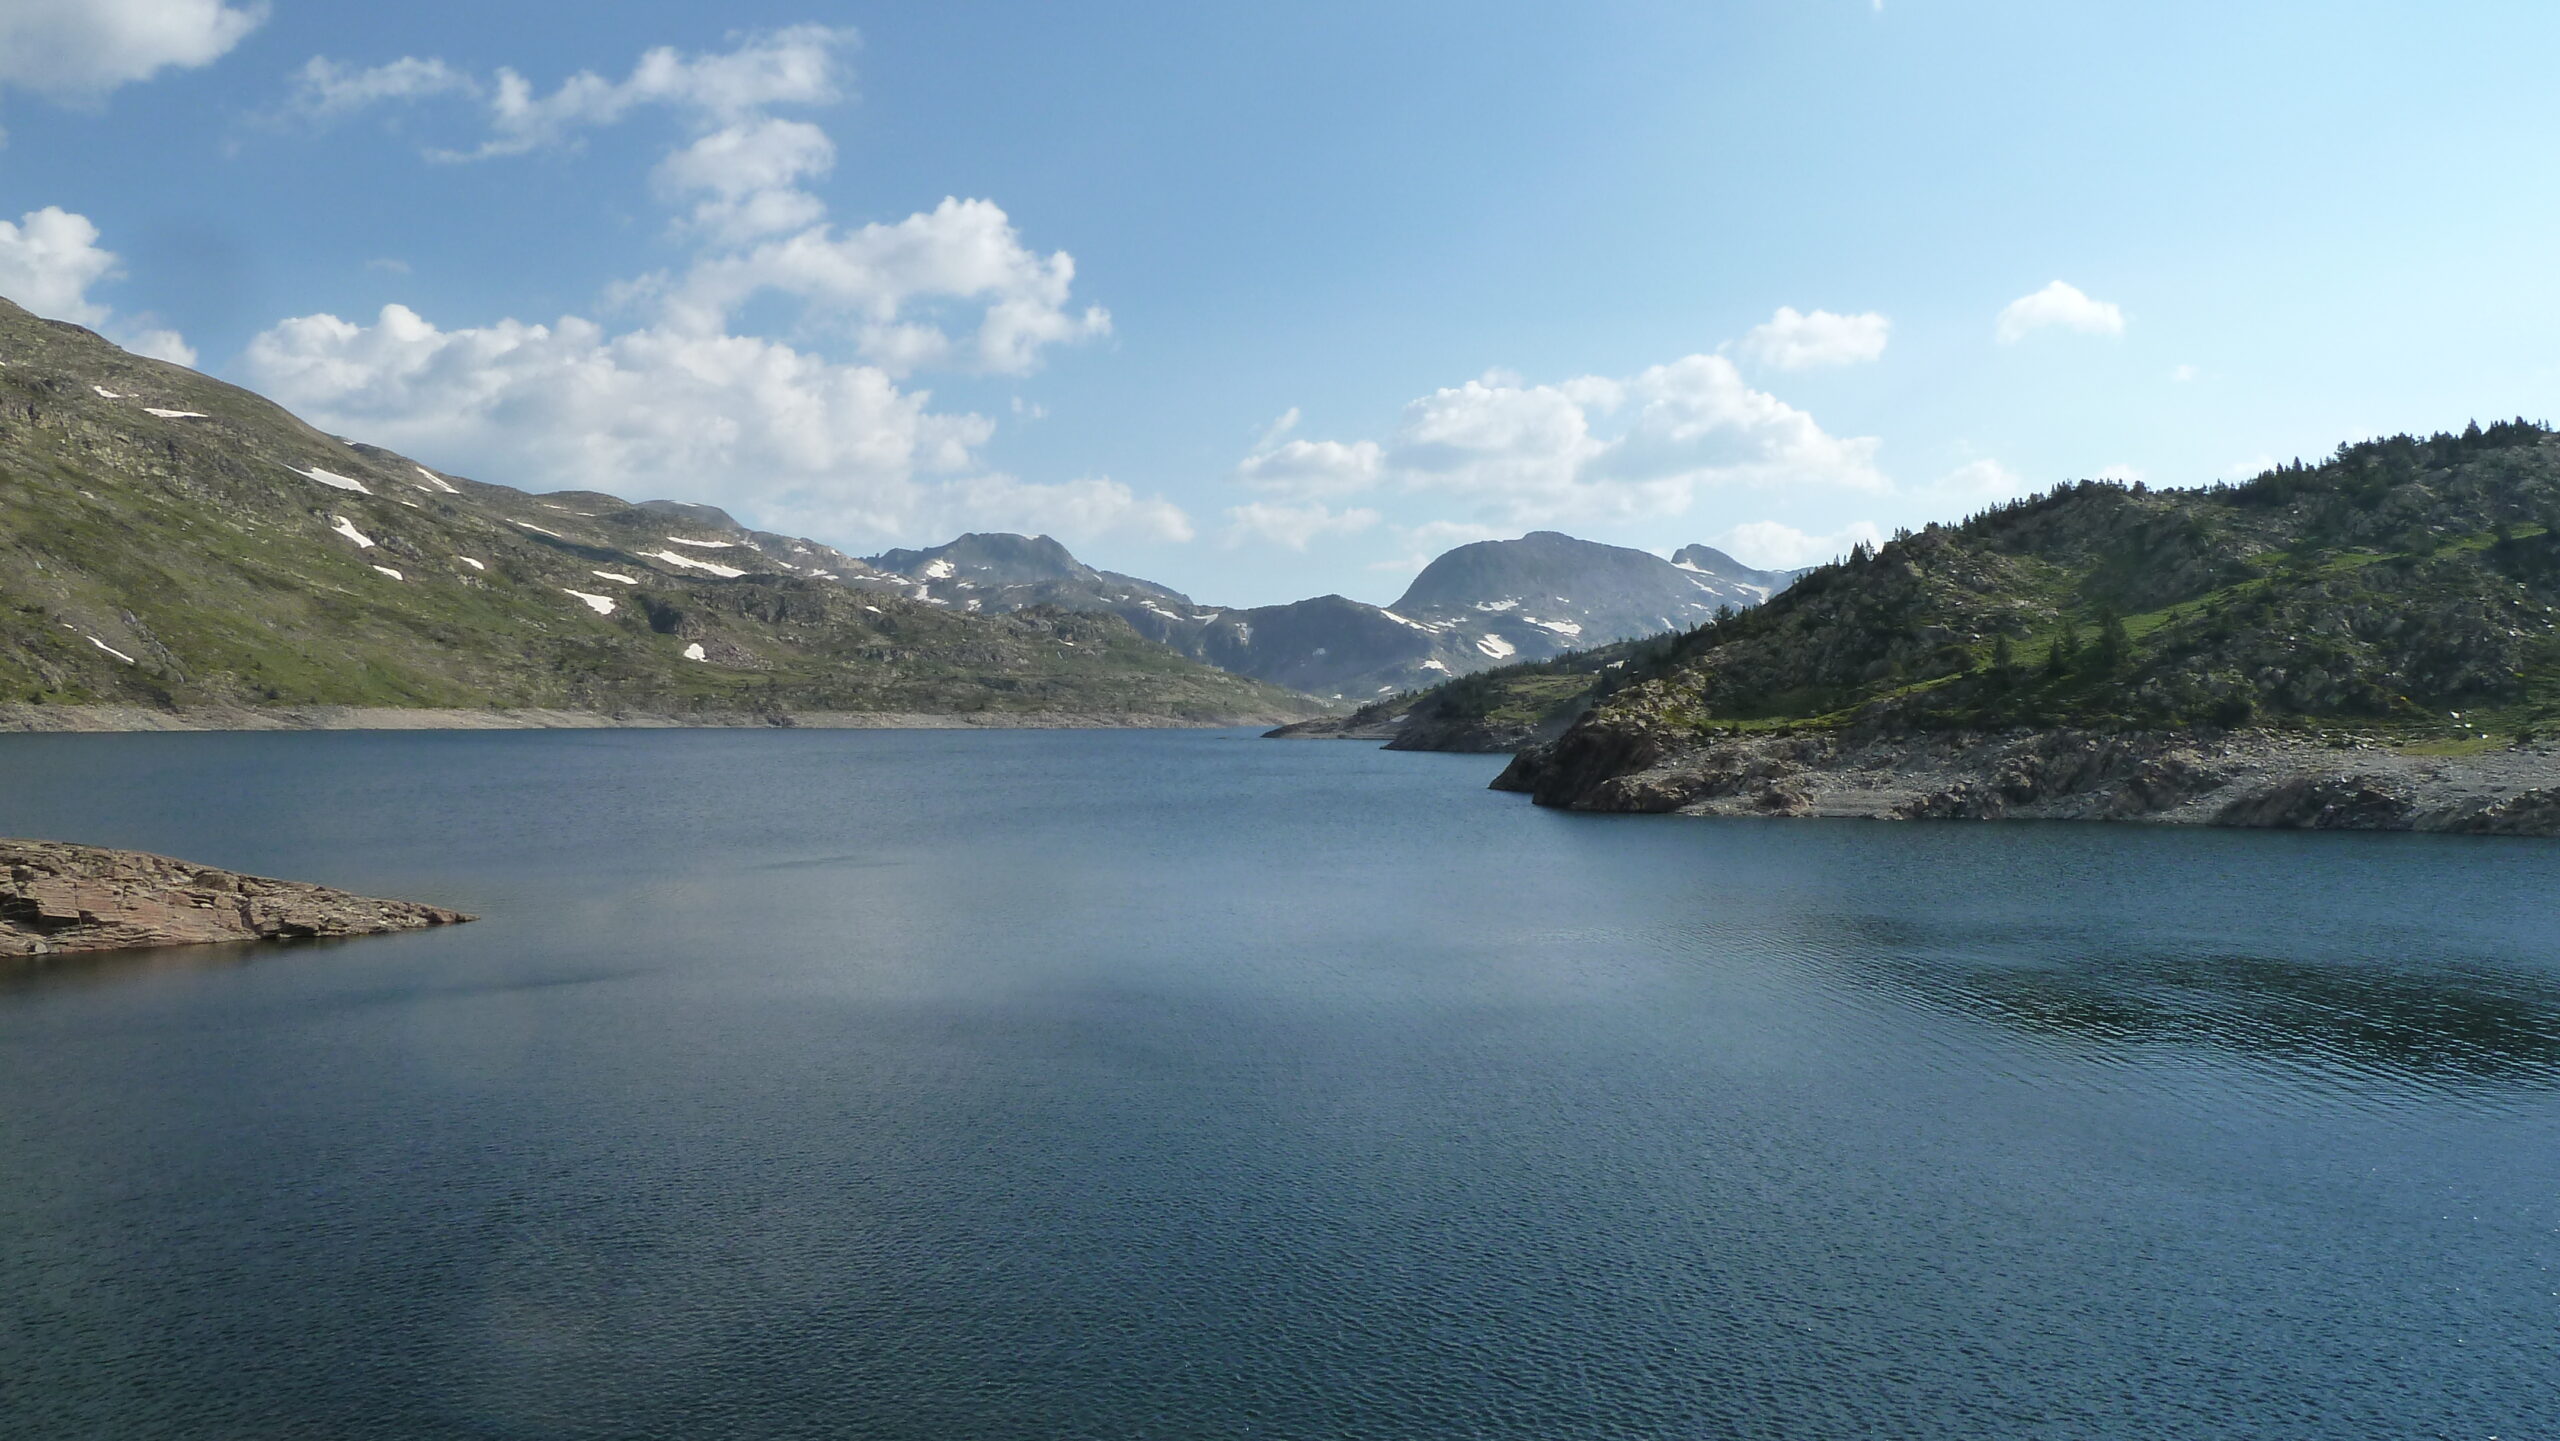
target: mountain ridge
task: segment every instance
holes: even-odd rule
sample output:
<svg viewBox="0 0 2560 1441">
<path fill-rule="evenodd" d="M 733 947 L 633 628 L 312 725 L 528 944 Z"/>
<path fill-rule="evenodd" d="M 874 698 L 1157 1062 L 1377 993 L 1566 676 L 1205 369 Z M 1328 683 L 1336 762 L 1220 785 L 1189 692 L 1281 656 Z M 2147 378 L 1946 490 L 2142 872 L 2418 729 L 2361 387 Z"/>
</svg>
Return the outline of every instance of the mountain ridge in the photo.
<svg viewBox="0 0 2560 1441">
<path fill-rule="evenodd" d="M 1605 674 L 1529 666 L 1415 699 L 1407 718 L 1436 705 L 1454 722 L 1519 712 L 1538 683 L 1548 731 L 1531 737 L 1497 784 L 1567 808 L 1965 818 L 2048 816 L 2517 833 L 2560 824 L 2560 487 L 2560 435 L 2522 420 L 2422 438 L 2405 435 L 2341 446 L 2327 461 L 2274 468 L 2245 483 L 2179 491 L 2088 480 L 1865 547 L 1800 579 L 1776 600 L 1631 652 Z"/>
<path fill-rule="evenodd" d="M 980 616 L 914 602 L 854 557 L 807 539 L 720 527 L 726 512 L 676 501 L 635 504 L 593 491 L 536 495 L 436 470 L 395 452 L 327 435 L 253 392 L 115 347 L 90 331 L 0 302 L 0 653 L 0 702 L 45 708 L 124 707 L 175 715 L 324 709 L 650 715 L 706 723 L 787 720 L 793 713 L 1006 716 L 1207 723 L 1314 713 L 1316 702 L 1186 660 L 1108 615 L 1039 606 Z"/>
</svg>

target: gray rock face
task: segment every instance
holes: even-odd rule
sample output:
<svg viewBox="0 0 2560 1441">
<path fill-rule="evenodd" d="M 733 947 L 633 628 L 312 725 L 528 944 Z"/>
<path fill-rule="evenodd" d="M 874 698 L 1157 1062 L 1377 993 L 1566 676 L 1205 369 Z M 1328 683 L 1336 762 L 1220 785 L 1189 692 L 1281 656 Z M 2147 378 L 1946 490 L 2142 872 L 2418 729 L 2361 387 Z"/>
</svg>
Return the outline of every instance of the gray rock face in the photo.
<svg viewBox="0 0 2560 1441">
<path fill-rule="evenodd" d="M 1634 712 L 1591 716 L 1557 739 L 1523 750 L 1493 786 L 1530 793 L 1537 803 L 1589 811 L 1854 817 L 1901 820 L 2051 819 L 2141 821 L 2276 829 L 2387 830 L 2521 836 L 2560 836 L 2560 750 L 2536 747 L 2458 757 L 2417 756 L 2380 748 L 2340 749 L 2261 732 L 1959 733 L 1867 738 L 1834 731 L 1706 738 Z"/>
<path fill-rule="evenodd" d="M 452 910 L 409 902 L 363 897 L 316 885 L 239 874 L 151 854 L 34 840 L 0 839 L 0 961 L 59 953 L 249 940 L 355 936 L 465 922 L 475 918 Z"/>
</svg>

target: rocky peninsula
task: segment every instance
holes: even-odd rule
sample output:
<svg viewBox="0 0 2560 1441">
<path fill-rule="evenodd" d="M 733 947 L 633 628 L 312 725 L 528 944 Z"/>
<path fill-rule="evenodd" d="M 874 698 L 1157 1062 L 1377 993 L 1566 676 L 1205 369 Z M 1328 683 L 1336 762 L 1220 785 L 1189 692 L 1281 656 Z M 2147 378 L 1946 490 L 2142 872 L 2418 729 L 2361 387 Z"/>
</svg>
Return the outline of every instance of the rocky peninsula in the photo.
<svg viewBox="0 0 2560 1441">
<path fill-rule="evenodd" d="M 217 942 L 356 936 L 467 922 L 473 916 L 429 905 L 359 896 L 317 885 L 236 873 L 152 854 L 37 840 L 0 839 L 0 963 L 53 954 Z"/>
</svg>

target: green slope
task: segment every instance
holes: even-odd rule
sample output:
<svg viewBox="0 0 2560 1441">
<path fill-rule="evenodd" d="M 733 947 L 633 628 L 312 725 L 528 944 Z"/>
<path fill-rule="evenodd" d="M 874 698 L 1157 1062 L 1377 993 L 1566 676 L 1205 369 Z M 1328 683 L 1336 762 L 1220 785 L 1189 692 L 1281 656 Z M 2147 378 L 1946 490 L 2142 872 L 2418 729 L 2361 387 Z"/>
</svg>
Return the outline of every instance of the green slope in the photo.
<svg viewBox="0 0 2560 1441">
<path fill-rule="evenodd" d="M 2422 439 L 2404 436 L 2343 447 L 2325 463 L 2273 470 L 2244 485 L 2172 492 L 2089 481 L 1896 539 L 1809 574 L 1765 606 L 1639 646 L 1615 669 L 1579 666 L 1592 680 L 1563 695 L 1568 666 L 1480 676 L 1409 702 L 1414 713 L 1492 714 L 1532 703 L 1550 715 L 1589 708 L 1588 724 L 1699 736 L 1756 731 L 1853 728 L 1881 732 L 2071 727 L 2147 729 L 2257 725 L 2355 729 L 2407 746 L 2459 748 L 2560 728 L 2560 442 L 2548 428 L 2520 421 Z"/>
<path fill-rule="evenodd" d="M 1314 702 L 1185 660 L 1110 616 L 1035 609 L 995 616 L 964 613 L 826 579 L 833 551 L 800 568 L 767 556 L 740 536 L 689 549 L 667 539 L 708 533 L 692 521 L 589 492 L 543 497 L 433 473 L 398 455 L 325 436 L 261 397 L 173 365 L 129 355 L 89 332 L 0 303 L 0 703 L 553 707 L 675 713 L 847 711 L 1140 714 L 1192 720 L 1313 714 Z"/>
</svg>

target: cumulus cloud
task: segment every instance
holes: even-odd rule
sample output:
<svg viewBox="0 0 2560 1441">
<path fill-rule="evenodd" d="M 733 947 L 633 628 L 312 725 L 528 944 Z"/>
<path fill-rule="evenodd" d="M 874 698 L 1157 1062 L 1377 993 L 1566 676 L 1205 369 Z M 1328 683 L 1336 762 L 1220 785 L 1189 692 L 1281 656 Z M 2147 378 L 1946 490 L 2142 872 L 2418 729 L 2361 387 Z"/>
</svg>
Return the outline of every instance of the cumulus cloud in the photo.
<svg viewBox="0 0 2560 1441">
<path fill-rule="evenodd" d="M 87 294 L 91 286 L 120 274 L 117 255 L 99 245 L 100 233 L 87 217 L 50 206 L 24 214 L 16 224 L 0 220 L 0 293 L 35 314 L 95 328 L 134 352 L 192 367 L 197 355 L 175 330 L 150 324 L 147 317 L 120 317 Z"/>
<path fill-rule="evenodd" d="M 1502 528 L 1605 524 L 1684 513 L 1703 488 L 1737 485 L 1882 491 L 1890 485 L 1875 463 L 1876 439 L 1831 436 L 1810 415 L 1745 382 L 1730 358 L 1696 353 L 1624 379 L 1590 375 L 1544 385 L 1499 371 L 1410 401 L 1393 433 L 1382 441 L 1276 440 L 1288 427 L 1277 427 L 1236 467 L 1235 480 L 1284 501 L 1336 500 L 1382 488 L 1451 499 L 1468 510 L 1463 526 Z"/>
<path fill-rule="evenodd" d="M 679 325 L 714 327 L 755 295 L 772 291 L 850 324 L 863 358 L 895 373 L 954 367 L 995 374 L 1021 374 L 1035 368 L 1045 347 L 1109 334 L 1110 315 L 1100 306 L 1070 307 L 1074 260 L 1063 251 L 1042 254 L 1025 247 L 1006 213 L 991 201 L 947 198 L 934 209 L 892 224 L 873 223 L 842 233 L 820 225 L 740 251 L 706 257 L 665 288 L 668 311 Z M 980 306 L 972 333 L 956 337 L 939 321 L 918 313 L 952 300 Z"/>
<path fill-rule="evenodd" d="M 101 234 L 86 217 L 50 206 L 26 213 L 16 225 L 0 220 L 0 292 L 38 315 L 96 327 L 107 319 L 107 309 L 89 300 L 87 289 L 116 270 L 117 256 L 97 244 Z"/>
<path fill-rule="evenodd" d="M 635 499 L 663 495 L 732 506 L 765 525 L 831 536 L 914 540 L 947 534 L 952 526 L 1035 526 L 1067 535 L 1129 534 L 1161 539 L 1188 539 L 1191 526 L 1176 507 L 1104 478 L 1038 485 L 985 470 L 977 455 L 993 424 L 977 414 L 934 412 L 929 392 L 905 390 L 878 366 L 837 363 L 771 339 L 650 327 L 615 334 L 584 318 L 443 330 L 405 306 L 389 305 L 368 325 L 321 313 L 288 320 L 255 337 L 242 359 L 259 388 L 325 427 L 433 458 L 442 467 L 533 488 L 591 488 Z"/>
<path fill-rule="evenodd" d="M 2097 300 L 2058 278 L 2042 289 L 2016 299 L 2002 309 L 1996 320 L 1996 336 L 2002 344 L 2015 344 L 2039 329 L 2056 328 L 2088 334 L 2121 336 L 2126 324 L 2120 305 Z"/>
<path fill-rule="evenodd" d="M 148 79 L 165 68 L 198 68 L 224 55 L 267 18 L 263 2 L 234 6 L 219 0 L 11 0 L 0 8 L 0 87 L 16 87 L 63 99 L 92 99 L 127 83 Z"/>
<path fill-rule="evenodd" d="M 1320 536 L 1332 534 L 1352 535 L 1376 525 L 1381 517 L 1375 509 L 1358 507 L 1335 511 L 1321 503 L 1295 505 L 1257 501 L 1227 509 L 1229 545 L 1257 537 L 1301 552 Z"/>
<path fill-rule="evenodd" d="M 989 469 L 978 455 L 994 428 L 981 414 L 938 411 L 907 379 L 930 369 L 1016 376 L 1038 368 L 1048 347 L 1109 333 L 1108 311 L 1073 301 L 1074 258 L 1031 248 L 994 201 L 955 198 L 899 221 L 839 227 L 807 185 L 834 166 L 836 145 L 816 123 L 767 113 L 776 106 L 825 104 L 845 95 L 852 31 L 805 26 L 742 37 L 725 53 L 649 50 L 622 80 L 582 71 L 545 92 L 509 68 L 484 82 L 440 62 L 411 59 L 362 70 L 314 60 L 295 108 L 316 119 L 441 95 L 474 96 L 489 130 L 477 148 L 434 158 L 472 161 L 562 145 L 652 106 L 677 116 L 682 133 L 649 172 L 650 191 L 676 211 L 671 230 L 692 252 L 677 267 L 610 286 L 606 303 L 630 321 L 614 329 L 579 316 L 444 328 L 399 304 L 362 323 L 318 313 L 281 322 L 253 340 L 243 364 L 262 388 L 323 424 L 512 484 L 712 500 L 763 523 L 839 539 L 928 540 L 958 528 L 1042 529 L 1066 536 L 1190 540 L 1194 527 L 1179 507 L 1102 476 L 1039 484 Z M 789 340 L 739 334 L 742 310 L 779 299 Z"/>
<path fill-rule="evenodd" d="M 1889 340 L 1890 320 L 1879 312 L 1841 315 L 1818 309 L 1807 315 L 1782 305 L 1770 320 L 1746 333 L 1739 347 L 1746 360 L 1785 371 L 1874 362 L 1882 356 Z"/>
<path fill-rule="evenodd" d="M 824 203 L 798 186 L 800 181 L 826 173 L 836 159 L 833 141 L 815 124 L 767 117 L 716 129 L 664 158 L 653 172 L 653 183 L 663 196 L 695 203 L 689 224 L 717 239 L 734 243 L 815 225 L 824 215 Z"/>
<path fill-rule="evenodd" d="M 1856 544 L 1880 545 L 1885 537 L 1879 526 L 1860 520 L 1830 533 L 1809 533 L 1774 521 L 1756 521 L 1735 526 L 1716 539 L 1715 545 L 1746 564 L 1763 569 L 1792 569 L 1824 563 L 1842 557 Z"/>
</svg>

